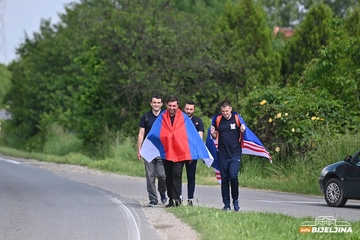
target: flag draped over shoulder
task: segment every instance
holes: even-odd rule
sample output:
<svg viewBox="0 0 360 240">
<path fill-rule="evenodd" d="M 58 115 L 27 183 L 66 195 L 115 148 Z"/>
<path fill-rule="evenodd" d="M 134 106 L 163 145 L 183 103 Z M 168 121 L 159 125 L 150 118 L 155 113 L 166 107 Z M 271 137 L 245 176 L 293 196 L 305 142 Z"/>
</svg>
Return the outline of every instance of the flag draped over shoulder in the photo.
<svg viewBox="0 0 360 240">
<path fill-rule="evenodd" d="M 247 127 L 245 122 L 241 116 L 238 113 L 234 112 L 231 114 L 237 114 L 240 120 L 240 122 L 246 126 L 246 130 L 242 134 L 242 139 L 240 143 L 242 148 L 242 153 L 244 154 L 264 157 L 268 158 L 272 164 L 272 159 L 269 153 L 261 142 L 255 134 Z M 209 150 L 214 158 L 212 165 L 213 167 L 218 181 L 221 182 L 220 169 L 220 165 L 218 161 L 217 152 L 218 143 L 217 140 L 212 138 L 210 133 L 210 129 L 209 127 L 206 141 L 206 145 Z M 216 122 L 216 118 L 220 115 L 217 115 L 212 118 L 212 125 L 215 126 Z"/>
<path fill-rule="evenodd" d="M 160 156 L 162 158 L 170 161 L 177 162 L 188 160 L 203 159 L 209 168 L 213 161 L 213 157 L 207 148 L 199 135 L 190 118 L 180 110 L 176 112 L 173 125 L 172 126 L 169 113 L 165 110 L 157 117 L 141 148 L 140 153 L 146 160 L 150 162 L 156 157 Z"/>
</svg>

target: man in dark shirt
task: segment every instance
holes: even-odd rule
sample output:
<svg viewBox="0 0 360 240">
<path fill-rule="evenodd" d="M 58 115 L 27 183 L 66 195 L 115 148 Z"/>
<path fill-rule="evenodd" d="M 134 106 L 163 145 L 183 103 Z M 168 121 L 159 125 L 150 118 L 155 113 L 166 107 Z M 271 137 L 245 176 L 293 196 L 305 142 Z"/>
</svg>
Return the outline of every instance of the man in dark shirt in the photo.
<svg viewBox="0 0 360 240">
<path fill-rule="evenodd" d="M 188 202 L 188 206 L 193 206 L 193 201 L 195 188 L 196 172 L 197 160 L 191 160 L 185 162 L 186 171 L 187 175 L 187 180 Z M 201 138 L 202 139 L 203 139 L 204 127 L 203 121 L 199 118 L 195 116 L 194 115 L 195 109 L 195 105 L 194 101 L 190 100 L 188 100 L 185 104 L 184 108 L 184 112 L 186 113 L 193 123 L 199 134 Z"/>
<path fill-rule="evenodd" d="M 157 157 L 150 162 L 144 160 L 145 167 L 147 187 L 150 202 L 147 206 L 154 206 L 158 204 L 158 200 L 157 195 L 155 181 L 158 177 L 158 190 L 160 194 L 161 200 L 162 203 L 166 203 L 167 199 L 165 194 L 166 188 L 166 177 L 163 165 L 163 160 L 159 157 Z M 153 96 L 150 102 L 151 110 L 142 115 L 139 125 L 140 129 L 139 128 L 138 139 L 137 143 L 138 151 L 137 156 L 139 161 L 143 160 L 142 159 L 140 152 L 141 147 L 143 142 L 150 130 L 154 122 L 161 111 L 161 108 L 163 104 L 161 96 Z"/>
<path fill-rule="evenodd" d="M 230 199 L 229 182 L 231 187 L 231 194 L 235 211 L 239 211 L 240 208 L 238 200 L 239 196 L 239 186 L 238 175 L 242 154 L 242 150 L 240 142 L 241 135 L 245 130 L 245 125 L 241 124 L 239 117 L 237 113 L 232 112 L 232 107 L 229 101 L 224 101 L 221 106 L 221 114 L 217 118 L 217 123 L 210 127 L 210 131 L 211 135 L 214 139 L 218 138 L 218 158 L 220 166 L 221 182 L 221 191 L 224 205 L 223 210 L 227 211 L 231 210 L 230 203 Z"/>
</svg>

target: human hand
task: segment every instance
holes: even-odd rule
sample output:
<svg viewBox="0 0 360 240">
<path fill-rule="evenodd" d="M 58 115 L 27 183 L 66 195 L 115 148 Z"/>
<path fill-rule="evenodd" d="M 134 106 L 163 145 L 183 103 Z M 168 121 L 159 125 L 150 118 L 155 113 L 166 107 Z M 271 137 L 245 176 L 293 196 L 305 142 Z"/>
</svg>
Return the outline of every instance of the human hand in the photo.
<svg viewBox="0 0 360 240">
<path fill-rule="evenodd" d="M 210 128 L 210 133 L 213 134 L 215 133 L 215 128 L 216 127 L 212 126 Z"/>
<path fill-rule="evenodd" d="M 243 123 L 240 128 L 240 131 L 243 133 L 246 129 L 245 125 Z"/>
<path fill-rule="evenodd" d="M 140 152 L 138 152 L 137 157 L 140 162 L 142 160 L 142 156 L 141 156 Z"/>
</svg>

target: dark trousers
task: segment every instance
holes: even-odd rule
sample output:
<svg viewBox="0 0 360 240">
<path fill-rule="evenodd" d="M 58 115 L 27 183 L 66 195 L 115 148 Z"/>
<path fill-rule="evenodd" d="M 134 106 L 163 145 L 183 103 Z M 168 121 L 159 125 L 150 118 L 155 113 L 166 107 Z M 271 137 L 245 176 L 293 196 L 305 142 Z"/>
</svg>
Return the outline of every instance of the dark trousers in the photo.
<svg viewBox="0 0 360 240">
<path fill-rule="evenodd" d="M 238 200 L 239 196 L 239 188 L 238 173 L 240 169 L 241 157 L 242 156 L 237 156 L 229 159 L 225 159 L 219 158 L 220 169 L 221 175 L 221 191 L 224 205 L 230 205 L 230 192 L 229 188 L 231 185 L 231 196 L 233 200 Z"/>
<path fill-rule="evenodd" d="M 187 177 L 187 183 L 188 199 L 193 199 L 194 197 L 195 186 L 196 176 L 195 178 L 196 172 L 197 160 L 192 160 L 194 161 L 186 161 L 185 164 L 186 171 Z"/>
<path fill-rule="evenodd" d="M 169 199 L 173 199 L 178 200 L 180 199 L 182 180 L 182 174 L 184 163 L 184 161 L 180 162 L 174 162 L 167 160 L 163 159 L 163 165 L 165 170 L 166 178 L 166 184 L 167 192 Z"/>
</svg>

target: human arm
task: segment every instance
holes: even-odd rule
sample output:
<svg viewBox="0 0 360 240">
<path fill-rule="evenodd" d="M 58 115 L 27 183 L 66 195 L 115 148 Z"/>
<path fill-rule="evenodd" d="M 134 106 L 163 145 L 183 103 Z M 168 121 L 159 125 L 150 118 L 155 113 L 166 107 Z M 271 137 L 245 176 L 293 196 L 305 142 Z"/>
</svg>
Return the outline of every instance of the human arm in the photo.
<svg viewBox="0 0 360 240">
<path fill-rule="evenodd" d="M 212 138 L 215 139 L 217 138 L 218 131 L 214 129 L 216 128 L 213 126 L 211 126 L 210 129 L 210 133 Z"/>
<path fill-rule="evenodd" d="M 145 128 L 140 127 L 139 130 L 137 144 L 137 157 L 140 162 L 142 158 L 140 152 L 140 151 L 144 138 L 145 132 Z"/>
<path fill-rule="evenodd" d="M 198 125 L 197 130 L 201 138 L 202 139 L 203 139 L 203 135 L 205 131 L 203 122 L 201 118 L 198 118 Z"/>
</svg>

